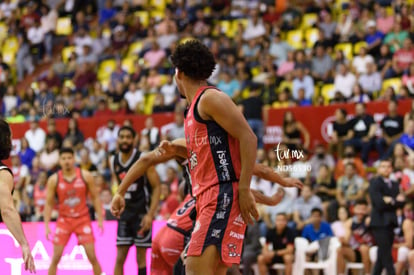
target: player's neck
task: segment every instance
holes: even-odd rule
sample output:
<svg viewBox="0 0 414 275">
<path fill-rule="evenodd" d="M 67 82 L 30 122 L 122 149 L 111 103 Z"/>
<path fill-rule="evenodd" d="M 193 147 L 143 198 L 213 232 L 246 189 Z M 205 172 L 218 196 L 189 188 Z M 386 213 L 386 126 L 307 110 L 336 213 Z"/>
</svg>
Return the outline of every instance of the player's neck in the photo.
<svg viewBox="0 0 414 275">
<path fill-rule="evenodd" d="M 73 178 L 75 175 L 76 174 L 75 167 L 72 168 L 67 170 L 63 169 L 62 172 L 63 177 L 66 178 Z"/>
<path fill-rule="evenodd" d="M 133 152 L 133 149 L 132 149 L 128 152 L 121 152 L 121 159 L 123 163 L 127 162 L 130 158 Z"/>
<path fill-rule="evenodd" d="M 187 101 L 190 105 L 201 86 L 208 86 L 207 81 L 203 80 L 201 81 L 188 81 L 184 89 L 185 96 L 187 100 Z"/>
</svg>

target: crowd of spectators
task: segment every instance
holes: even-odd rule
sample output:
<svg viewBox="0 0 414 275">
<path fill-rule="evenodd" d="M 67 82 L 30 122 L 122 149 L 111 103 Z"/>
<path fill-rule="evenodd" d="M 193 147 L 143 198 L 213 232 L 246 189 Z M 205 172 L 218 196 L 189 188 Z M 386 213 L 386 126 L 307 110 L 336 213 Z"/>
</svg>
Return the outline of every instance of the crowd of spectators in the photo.
<svg viewBox="0 0 414 275">
<path fill-rule="evenodd" d="M 270 166 L 285 176 L 300 178 L 305 184 L 304 189 L 284 188 L 282 201 L 277 206 L 261 207 L 261 219 L 253 229 L 249 227 L 246 239 L 252 249 L 246 249 L 245 263 L 258 262 L 261 272 L 265 273 L 268 264 L 276 260 L 291 268 L 293 250 L 288 246 L 296 235 L 302 235 L 311 241 L 330 236 L 344 237 L 347 218 L 356 215 L 368 216 L 369 210 L 368 184 L 373 172 L 367 166 L 376 166 L 374 160 L 392 158 L 394 171 L 393 177 L 401 183 L 402 192 L 410 199 L 414 193 L 414 108 L 404 116 L 398 115 L 398 100 L 414 96 L 414 22 L 412 1 L 363 0 L 337 1 L 286 1 L 286 9 L 282 12 L 274 6 L 274 1 L 220 0 L 213 1 L 75 0 L 12 1 L 6 0 L 0 4 L 0 27 L 7 30 L 7 36 L 0 35 L 2 53 L 0 57 L 0 113 L 11 123 L 30 121 L 30 127 L 20 142 L 19 152 L 12 156 L 12 169 L 15 175 L 15 202 L 24 221 L 42 221 L 47 176 L 58 169 L 58 149 L 65 145 L 75 148 L 78 166 L 94 173 L 107 219 L 113 219 L 109 211 L 111 196 L 118 186 L 112 185 L 108 164 L 108 157 L 117 150 L 116 138 L 119 126 L 112 120 L 97 130 L 96 137 L 85 138 L 77 123 L 77 118 L 121 114 L 149 114 L 163 112 L 175 112 L 174 122 L 158 129 L 150 116 L 146 121 L 144 130 L 139 128 L 135 146 L 144 152 L 154 149 L 161 140 L 184 137 L 183 114 L 185 103 L 180 97 L 173 80 L 174 70 L 167 59 L 178 43 L 196 37 L 209 46 L 217 61 L 217 67 L 209 81 L 231 97 L 239 106 L 258 138 L 257 162 Z M 285 113 L 282 127 L 283 136 L 280 150 L 303 150 L 301 159 L 287 158 L 280 160 L 275 150 L 265 148 L 262 140 L 267 108 L 355 103 L 355 116 L 350 117 L 344 109 L 337 109 L 330 144 L 312 147 L 308 129 L 289 112 Z M 173 161 L 156 166 L 163 184 L 158 219 L 166 219 L 178 203 L 177 189 L 183 175 L 179 165 Z M 388 101 L 388 112 L 379 125 L 365 109 L 365 102 Z M 253 177 L 251 187 L 267 194 L 275 193 L 279 185 Z M 27 88 L 20 91 L 14 85 L 34 73 L 39 65 L 46 66 Z M 68 128 L 63 134 L 56 131 L 56 123 L 62 118 L 70 118 Z M 273 245 L 273 249 L 256 244 L 262 236 Z M 38 126 L 41 119 L 47 120 L 46 132 Z M 291 166 L 293 171 L 278 169 Z M 127 119 L 123 124 L 132 125 Z"/>
</svg>

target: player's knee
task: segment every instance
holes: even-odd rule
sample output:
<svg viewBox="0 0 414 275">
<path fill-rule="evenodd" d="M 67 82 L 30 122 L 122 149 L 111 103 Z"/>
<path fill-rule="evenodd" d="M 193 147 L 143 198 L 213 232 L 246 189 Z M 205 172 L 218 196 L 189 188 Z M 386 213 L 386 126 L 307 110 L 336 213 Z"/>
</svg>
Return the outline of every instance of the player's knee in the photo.
<svg viewBox="0 0 414 275">
<path fill-rule="evenodd" d="M 287 264 L 291 264 L 293 261 L 293 255 L 289 254 L 288 255 L 284 255 L 283 258 L 284 263 Z"/>
<path fill-rule="evenodd" d="M 339 247 L 337 250 L 337 257 L 343 257 L 343 247 Z"/>
<path fill-rule="evenodd" d="M 365 245 L 361 245 L 359 249 L 359 250 L 361 254 L 365 254 L 368 255 L 369 253 L 369 247 Z"/>
<path fill-rule="evenodd" d="M 51 261 L 51 265 L 56 266 L 59 264 L 61 257 L 61 255 L 53 255 Z"/>
<path fill-rule="evenodd" d="M 265 264 L 265 259 L 263 255 L 259 255 L 257 259 L 258 264 Z"/>
</svg>

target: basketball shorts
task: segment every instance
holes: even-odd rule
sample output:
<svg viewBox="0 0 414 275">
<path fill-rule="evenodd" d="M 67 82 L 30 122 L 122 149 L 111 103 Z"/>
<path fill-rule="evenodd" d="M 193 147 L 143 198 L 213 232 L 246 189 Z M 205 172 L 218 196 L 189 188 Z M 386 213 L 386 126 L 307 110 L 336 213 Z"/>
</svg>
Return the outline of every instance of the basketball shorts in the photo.
<svg viewBox="0 0 414 275">
<path fill-rule="evenodd" d="M 135 245 L 136 247 L 149 248 L 151 247 L 151 236 L 152 232 L 151 229 L 147 231 L 140 235 L 139 232 L 141 228 L 140 224 L 143 217 L 143 215 L 133 219 L 125 220 L 121 220 L 123 219 L 118 220 L 117 237 L 116 245 L 119 246 L 124 246 L 122 245 L 128 246 Z"/>
<path fill-rule="evenodd" d="M 80 245 L 94 242 L 94 238 L 89 215 L 75 218 L 67 217 L 59 217 L 56 224 L 56 228 L 54 237 L 53 242 L 56 245 L 60 245 L 65 246 L 67 243 L 72 233 L 75 233 L 78 239 L 78 244 Z"/>
<path fill-rule="evenodd" d="M 167 275 L 171 274 L 174 266 L 178 260 L 181 254 L 184 249 L 184 235 L 173 229 L 168 227 L 169 226 L 164 226 L 157 234 L 154 239 L 152 243 L 152 255 L 151 274 Z"/>
<path fill-rule="evenodd" d="M 222 262 L 227 265 L 239 264 L 242 252 L 243 243 L 246 226 L 241 216 L 238 198 L 238 182 L 230 183 L 222 183 L 215 185 L 208 189 L 198 196 L 196 201 L 197 219 L 190 241 L 187 256 L 200 256 L 207 247 L 211 245 L 216 246 L 220 254 Z"/>
</svg>

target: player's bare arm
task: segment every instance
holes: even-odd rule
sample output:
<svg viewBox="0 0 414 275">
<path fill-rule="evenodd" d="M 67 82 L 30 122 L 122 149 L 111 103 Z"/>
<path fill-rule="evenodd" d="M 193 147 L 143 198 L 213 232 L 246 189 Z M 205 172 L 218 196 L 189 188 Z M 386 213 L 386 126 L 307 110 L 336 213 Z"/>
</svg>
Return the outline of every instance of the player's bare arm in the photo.
<svg viewBox="0 0 414 275">
<path fill-rule="evenodd" d="M 25 265 L 25 270 L 29 270 L 31 273 L 35 271 L 35 267 L 33 258 L 31 254 L 30 248 L 27 240 L 24 234 L 19 214 L 15 208 L 11 194 L 13 186 L 13 176 L 9 172 L 4 170 L 0 170 L 0 205 L 1 215 L 4 222 L 11 233 L 17 241 L 22 248 L 23 258 Z"/>
<path fill-rule="evenodd" d="M 46 239 L 49 240 L 49 236 L 51 232 L 49 227 L 49 223 L 51 219 L 52 212 L 55 202 L 56 193 L 57 181 L 57 174 L 53 174 L 53 175 L 49 177 L 47 183 L 46 188 L 46 200 L 44 210 L 44 215 L 43 213 L 44 219 L 45 229 Z"/>
<path fill-rule="evenodd" d="M 89 194 L 91 199 L 97 216 L 98 224 L 99 228 L 103 231 L 103 216 L 101 203 L 98 192 L 97 191 L 95 185 L 93 176 L 90 172 L 83 170 L 81 172 L 87 186 Z"/>
<path fill-rule="evenodd" d="M 271 168 L 268 166 L 262 164 L 256 163 L 253 168 L 253 173 L 254 175 L 266 180 L 277 183 L 282 186 L 285 187 L 294 187 L 301 188 L 303 187 L 303 183 L 298 179 L 294 178 L 284 178 L 282 177 Z"/>
<path fill-rule="evenodd" d="M 142 229 L 141 228 L 142 233 L 143 233 L 151 228 L 152 222 L 154 218 L 159 204 L 160 194 L 160 179 L 158 174 L 154 166 L 152 166 L 147 169 L 146 175 L 149 181 L 152 188 L 151 202 L 149 211 L 148 212 L 144 217 L 141 223 Z"/>
<path fill-rule="evenodd" d="M 241 170 L 239 182 L 239 204 L 242 217 L 246 223 L 253 223 L 252 217 L 258 219 L 259 215 L 256 207 L 254 198 L 250 190 L 250 184 L 256 157 L 257 147 L 257 139 L 247 122 L 234 103 L 226 94 L 217 92 L 217 90 L 208 89 L 200 99 L 198 106 L 198 111 L 202 119 L 207 120 L 213 120 L 232 136 L 238 140 L 240 145 Z"/>
</svg>

